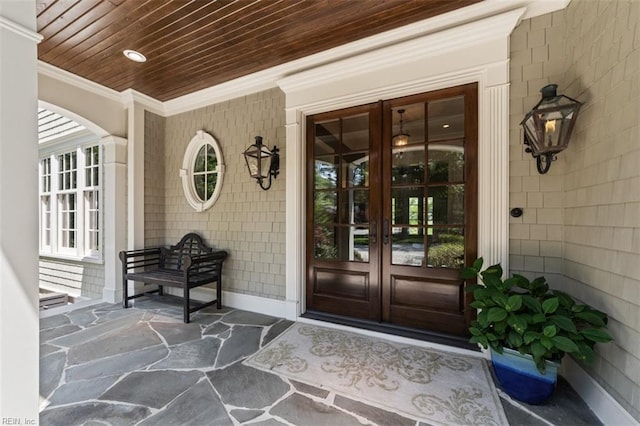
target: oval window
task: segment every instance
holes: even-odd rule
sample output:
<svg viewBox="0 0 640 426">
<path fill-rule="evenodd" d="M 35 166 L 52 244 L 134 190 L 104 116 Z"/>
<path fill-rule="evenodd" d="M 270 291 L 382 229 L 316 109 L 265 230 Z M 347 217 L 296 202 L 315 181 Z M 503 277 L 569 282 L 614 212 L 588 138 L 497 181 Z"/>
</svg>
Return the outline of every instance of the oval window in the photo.
<svg viewBox="0 0 640 426">
<path fill-rule="evenodd" d="M 224 166 L 222 154 L 220 147 L 216 140 L 206 132 L 199 130 L 190 142 L 186 150 L 183 162 L 183 168 L 180 170 L 185 196 L 190 205 L 197 211 L 201 212 L 211 207 L 217 199 L 220 193 L 224 171 Z"/>
</svg>

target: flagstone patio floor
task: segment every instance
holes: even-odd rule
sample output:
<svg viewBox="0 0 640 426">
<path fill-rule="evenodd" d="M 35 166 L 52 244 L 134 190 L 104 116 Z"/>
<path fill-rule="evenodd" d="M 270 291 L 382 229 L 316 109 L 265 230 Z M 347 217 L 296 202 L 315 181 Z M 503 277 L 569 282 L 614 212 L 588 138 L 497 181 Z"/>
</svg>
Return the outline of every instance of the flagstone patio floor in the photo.
<svg viewBox="0 0 640 426">
<path fill-rule="evenodd" d="M 103 303 L 40 319 L 40 389 L 41 401 L 40 424 L 44 426 L 99 425 L 283 425 L 357 425 L 366 424 L 423 426 L 425 422 L 380 409 L 321 388 L 301 383 L 243 365 L 241 361 L 256 352 L 291 325 L 291 321 L 240 310 L 208 308 L 193 315 L 191 324 L 183 324 L 180 300 L 165 295 L 160 302 L 157 298 L 142 298 L 137 300 L 134 308 L 124 310 L 121 306 Z M 602 424 L 569 385 L 562 379 L 553 398 L 544 406 L 529 406 L 502 399 L 510 425 L 597 425 Z"/>
</svg>

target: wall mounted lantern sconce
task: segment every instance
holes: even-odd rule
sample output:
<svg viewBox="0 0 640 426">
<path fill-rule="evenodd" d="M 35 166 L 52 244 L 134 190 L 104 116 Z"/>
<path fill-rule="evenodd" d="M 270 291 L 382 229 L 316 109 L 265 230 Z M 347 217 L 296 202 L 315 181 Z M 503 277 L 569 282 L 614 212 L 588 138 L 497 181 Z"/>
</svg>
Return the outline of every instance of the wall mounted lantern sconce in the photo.
<svg viewBox="0 0 640 426">
<path fill-rule="evenodd" d="M 276 178 L 279 173 L 279 152 L 278 148 L 274 146 L 272 150 L 262 144 L 262 136 L 255 136 L 255 143 L 250 146 L 243 152 L 249 172 L 251 177 L 256 179 L 260 187 L 264 190 L 268 190 L 271 186 L 272 178 Z M 268 178 L 268 183 L 265 187 L 264 183 Z"/>
<path fill-rule="evenodd" d="M 409 134 L 403 130 L 403 115 L 406 109 L 398 109 L 397 111 L 400 116 L 400 130 L 399 134 L 394 135 L 392 139 L 393 146 L 404 146 L 408 144 L 409 138 Z"/>
<path fill-rule="evenodd" d="M 528 147 L 524 150 L 529 153 L 536 159 L 538 172 L 543 175 L 548 172 L 552 161 L 556 160 L 556 154 L 567 148 L 572 131 L 574 127 L 581 103 L 564 95 L 557 95 L 557 84 L 550 84 L 541 89 L 542 98 L 525 117 L 521 124 L 524 130 L 524 144 Z"/>
</svg>

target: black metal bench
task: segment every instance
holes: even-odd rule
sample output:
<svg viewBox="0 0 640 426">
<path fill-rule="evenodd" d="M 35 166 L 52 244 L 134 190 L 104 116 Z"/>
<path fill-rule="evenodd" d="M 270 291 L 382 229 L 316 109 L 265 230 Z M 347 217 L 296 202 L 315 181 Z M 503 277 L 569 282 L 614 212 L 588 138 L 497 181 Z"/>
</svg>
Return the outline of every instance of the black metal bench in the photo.
<svg viewBox="0 0 640 426">
<path fill-rule="evenodd" d="M 183 288 L 183 315 L 185 324 L 190 322 L 190 314 L 217 303 L 218 310 L 222 307 L 221 299 L 222 287 L 222 266 L 229 253 L 221 250 L 215 251 L 204 244 L 201 237 L 194 233 L 188 233 L 175 245 L 168 248 L 162 247 L 119 252 L 119 256 L 122 263 L 123 285 L 123 307 L 128 308 L 128 301 L 152 293 L 163 295 L 164 286 Z M 196 287 L 216 283 L 216 300 L 190 307 L 190 290 Z M 128 294 L 128 280 L 158 285 L 157 289 L 133 295 Z"/>
</svg>

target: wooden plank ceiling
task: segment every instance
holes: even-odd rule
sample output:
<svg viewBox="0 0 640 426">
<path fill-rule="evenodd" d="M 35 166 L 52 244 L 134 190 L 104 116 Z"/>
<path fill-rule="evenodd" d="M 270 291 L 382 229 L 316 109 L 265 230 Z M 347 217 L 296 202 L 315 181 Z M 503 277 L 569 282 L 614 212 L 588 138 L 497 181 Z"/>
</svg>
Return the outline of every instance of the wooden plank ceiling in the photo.
<svg viewBox="0 0 640 426">
<path fill-rule="evenodd" d="M 160 100 L 165 101 L 350 42 L 472 4 L 481 0 L 220 0 L 216 1 L 158 0 L 37 0 L 37 29 L 44 38 L 37 48 L 40 60 L 118 91 L 131 88 Z M 122 55 L 124 49 L 135 49 L 147 57 L 147 63 L 134 63 Z"/>
</svg>

